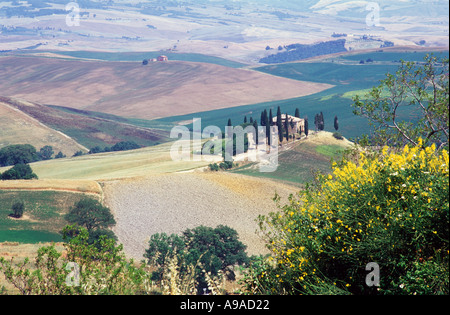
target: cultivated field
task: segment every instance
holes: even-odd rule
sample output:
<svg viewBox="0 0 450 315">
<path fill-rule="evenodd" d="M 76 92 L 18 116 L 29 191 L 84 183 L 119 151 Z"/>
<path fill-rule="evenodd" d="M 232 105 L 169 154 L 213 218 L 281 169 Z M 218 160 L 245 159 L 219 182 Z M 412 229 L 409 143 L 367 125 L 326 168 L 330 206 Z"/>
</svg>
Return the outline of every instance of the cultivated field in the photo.
<svg viewBox="0 0 450 315">
<path fill-rule="evenodd" d="M 44 104 L 65 106 L 80 109 L 103 112 L 128 117 L 150 119 L 198 112 L 208 110 L 231 107 L 303 96 L 319 92 L 333 86 L 326 84 L 305 82 L 277 77 L 250 70 L 237 69 L 211 64 L 175 61 L 151 63 L 146 66 L 142 66 L 142 59 L 131 62 L 116 62 L 65 60 L 52 58 L 29 57 L 0 57 L 1 74 L 9 79 L 0 81 L 0 88 L 4 96 L 14 97 Z"/>
<path fill-rule="evenodd" d="M 141 259 L 150 237 L 153 233 L 180 233 L 188 228 L 194 228 L 201 225 L 215 227 L 222 224 L 233 228 L 238 232 L 240 240 L 248 247 L 246 251 L 250 254 L 262 254 L 266 253 L 264 244 L 257 234 L 258 225 L 255 220 L 258 216 L 276 210 L 276 206 L 272 199 L 277 191 L 286 202 L 288 195 L 296 192 L 298 188 L 269 180 L 228 173 L 196 171 L 185 173 L 162 174 L 136 180 L 106 182 L 104 186 L 105 202 L 112 210 L 118 223 L 113 229 L 127 254 L 137 259 Z"/>
</svg>

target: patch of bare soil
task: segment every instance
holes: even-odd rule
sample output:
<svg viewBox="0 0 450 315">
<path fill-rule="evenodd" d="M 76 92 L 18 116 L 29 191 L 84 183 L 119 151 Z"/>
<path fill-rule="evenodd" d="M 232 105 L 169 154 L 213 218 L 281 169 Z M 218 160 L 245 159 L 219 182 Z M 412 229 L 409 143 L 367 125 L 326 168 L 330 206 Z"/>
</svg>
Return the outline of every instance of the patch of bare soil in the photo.
<svg viewBox="0 0 450 315">
<path fill-rule="evenodd" d="M 257 217 L 277 210 L 276 206 L 272 199 L 276 191 L 285 201 L 290 193 L 295 193 L 298 188 L 274 182 L 269 180 L 250 177 L 236 174 L 217 172 L 190 172 L 187 173 L 162 174 L 138 180 L 127 180 L 107 182 L 104 186 L 105 201 L 114 213 L 117 222 L 114 231 L 123 245 L 126 254 L 140 260 L 148 246 L 148 241 L 151 235 L 157 233 L 180 233 L 189 228 L 194 228 L 201 225 L 213 227 L 220 225 L 225 225 L 234 229 L 238 232 L 240 240 L 247 246 L 248 255 L 268 253 L 264 243 L 257 234 L 258 226 L 256 221 Z"/>
</svg>

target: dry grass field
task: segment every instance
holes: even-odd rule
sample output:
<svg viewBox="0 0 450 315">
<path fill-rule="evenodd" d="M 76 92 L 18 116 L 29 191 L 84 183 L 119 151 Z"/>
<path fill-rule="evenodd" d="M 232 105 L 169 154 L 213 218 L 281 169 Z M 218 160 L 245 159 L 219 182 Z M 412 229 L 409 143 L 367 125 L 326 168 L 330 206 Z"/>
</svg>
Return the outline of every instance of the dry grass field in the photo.
<svg viewBox="0 0 450 315">
<path fill-rule="evenodd" d="M 178 172 L 191 170 L 200 167 L 208 166 L 209 162 L 203 161 L 173 161 L 170 154 L 172 143 L 166 143 L 160 145 L 134 150 L 87 155 L 71 158 L 43 161 L 30 164 L 34 172 L 38 175 L 39 179 L 82 180 L 90 180 L 99 181 L 115 179 L 131 178 L 154 175 L 154 174 Z M 0 168 L 0 172 L 4 171 L 8 168 Z"/>
<path fill-rule="evenodd" d="M 140 61 L 132 62 L 113 62 L 78 60 L 68 60 L 38 57 L 0 57 L 1 74 L 9 79 L 0 81 L 0 88 L 2 95 L 50 105 L 57 105 L 112 114 L 127 117 L 150 119 L 186 114 L 210 110 L 284 99 L 288 99 L 316 93 L 331 87 L 327 84 L 304 82 L 272 76 L 251 70 L 237 69 L 211 64 L 175 61 L 151 63 L 144 67 Z"/>
<path fill-rule="evenodd" d="M 30 180 L 32 181 L 16 180 L 0 181 L 0 190 L 28 191 L 43 191 L 47 190 L 54 191 L 58 191 L 75 192 L 99 196 L 103 195 L 102 194 L 102 189 L 98 182 L 89 180 L 73 180 L 67 179 L 63 180 L 43 179 L 38 180 Z"/>
</svg>

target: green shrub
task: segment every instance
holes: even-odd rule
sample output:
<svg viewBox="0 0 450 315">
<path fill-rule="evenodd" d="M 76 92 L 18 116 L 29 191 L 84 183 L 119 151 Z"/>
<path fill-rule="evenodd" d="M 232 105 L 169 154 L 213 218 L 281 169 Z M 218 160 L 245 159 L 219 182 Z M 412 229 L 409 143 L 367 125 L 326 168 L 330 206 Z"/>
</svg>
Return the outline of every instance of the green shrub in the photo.
<svg viewBox="0 0 450 315">
<path fill-rule="evenodd" d="M 449 264 L 449 193 L 448 152 L 444 150 L 438 153 L 433 146 L 423 149 L 421 141 L 418 146 L 411 148 L 407 146 L 400 152 L 390 152 L 386 146 L 381 153 L 363 152 L 355 162 L 347 161 L 340 165 L 334 164 L 332 174 L 318 178 L 318 186 L 305 188 L 297 197 L 291 196 L 288 204 L 281 207 L 279 212 L 260 217 L 261 231 L 265 237 L 272 254 L 265 263 L 267 267 L 258 269 L 246 279 L 247 289 L 252 292 L 275 294 L 292 293 L 315 294 L 334 293 L 369 294 L 448 294 Z M 370 261 L 380 265 L 380 287 L 366 285 L 365 279 L 368 273 L 365 268 Z"/>
<path fill-rule="evenodd" d="M 338 132 L 334 132 L 333 135 L 333 137 L 339 140 L 343 140 L 344 139 L 342 135 Z"/>
</svg>

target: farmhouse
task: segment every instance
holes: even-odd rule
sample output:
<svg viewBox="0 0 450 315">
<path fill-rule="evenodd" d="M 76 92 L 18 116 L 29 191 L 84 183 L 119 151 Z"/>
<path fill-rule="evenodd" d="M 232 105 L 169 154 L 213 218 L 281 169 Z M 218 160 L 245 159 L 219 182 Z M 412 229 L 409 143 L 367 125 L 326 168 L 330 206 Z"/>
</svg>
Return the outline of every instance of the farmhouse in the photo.
<svg viewBox="0 0 450 315">
<path fill-rule="evenodd" d="M 157 61 L 164 62 L 168 61 L 168 57 L 164 55 L 162 55 L 158 57 L 157 60 Z"/>
<path fill-rule="evenodd" d="M 283 114 L 281 115 L 282 125 L 284 126 L 286 119 L 286 115 L 288 120 L 289 126 L 289 132 L 292 133 L 300 133 L 304 132 L 305 119 L 300 118 L 289 115 Z M 272 121 L 273 125 L 277 125 L 277 117 L 275 116 Z"/>
</svg>

